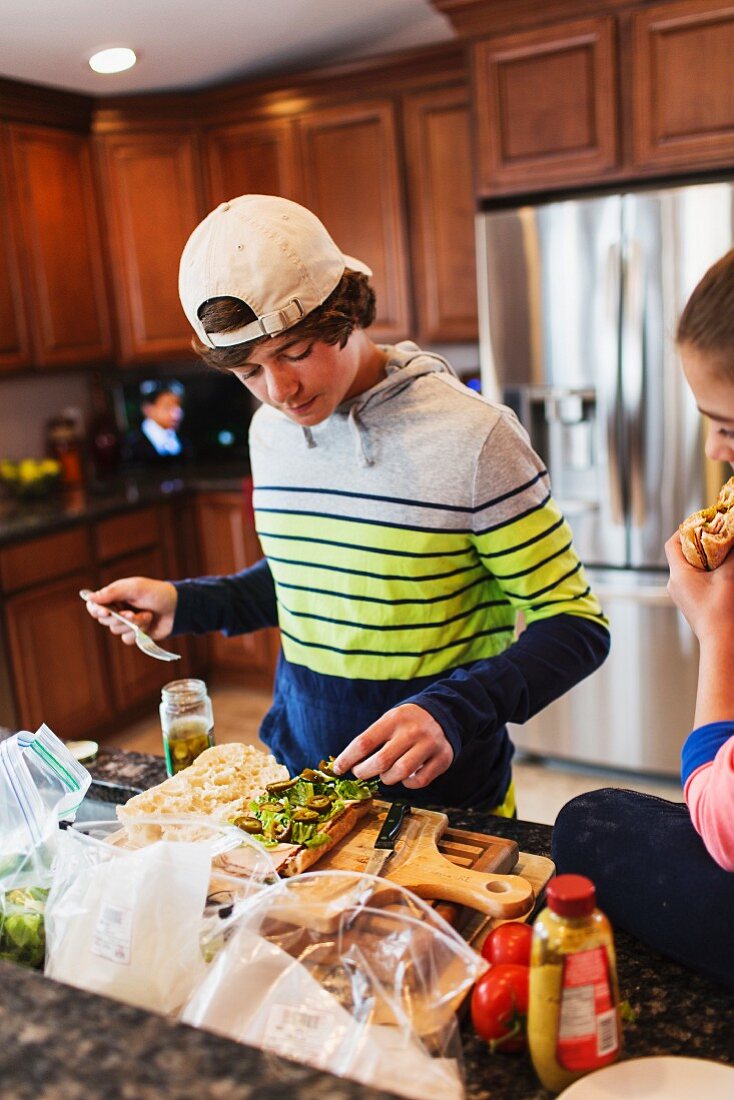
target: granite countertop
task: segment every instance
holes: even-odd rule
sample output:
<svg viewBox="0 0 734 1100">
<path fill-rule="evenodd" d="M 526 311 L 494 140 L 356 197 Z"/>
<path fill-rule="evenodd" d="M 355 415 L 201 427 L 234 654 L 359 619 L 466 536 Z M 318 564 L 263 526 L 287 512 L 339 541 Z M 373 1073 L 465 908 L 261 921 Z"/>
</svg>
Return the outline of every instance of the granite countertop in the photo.
<svg viewBox="0 0 734 1100">
<path fill-rule="evenodd" d="M 7 497 L 0 499 L 0 545 L 42 535 L 80 523 L 100 519 L 164 500 L 189 492 L 239 491 L 250 472 L 246 462 L 215 465 L 168 465 L 161 471 L 148 470 L 132 471 L 105 482 L 94 483 L 83 488 L 62 490 L 42 499 L 21 500 Z"/>
<path fill-rule="evenodd" d="M 0 962 L 0 1076 L 3 1097 L 60 1100 L 107 1098 L 194 1100 L 205 1097 L 274 1100 L 285 1096 L 334 1100 L 384 1097 L 388 1095 L 287 1061 L 116 1002 L 61 985 L 35 973 Z M 621 995 L 636 1013 L 635 1023 L 624 1025 L 624 1058 L 669 1054 L 706 1058 L 734 1065 L 734 994 L 665 959 L 620 930 L 615 934 Z M 551 1095 L 539 1085 L 527 1056 L 490 1055 L 465 1016 L 462 1027 L 467 1100 L 547 1100 Z M 103 751 L 89 769 L 97 782 L 144 788 L 165 778 L 164 760 L 155 756 Z M 550 826 L 495 818 L 483 813 L 448 809 L 452 826 L 516 839 L 524 852 L 549 855 Z"/>
</svg>

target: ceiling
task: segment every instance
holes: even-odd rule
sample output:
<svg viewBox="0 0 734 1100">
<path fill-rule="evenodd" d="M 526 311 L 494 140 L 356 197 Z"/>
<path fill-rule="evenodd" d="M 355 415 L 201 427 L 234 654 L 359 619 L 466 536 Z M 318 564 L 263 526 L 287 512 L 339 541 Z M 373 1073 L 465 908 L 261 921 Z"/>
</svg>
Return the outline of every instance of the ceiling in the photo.
<svg viewBox="0 0 734 1100">
<path fill-rule="evenodd" d="M 203 0 L 11 0 L 2 0 L 0 39 L 0 76 L 100 96 L 192 89 L 306 69 L 325 64 L 446 41 L 455 37 L 449 23 L 427 0 Z M 105 76 L 94 73 L 86 63 L 93 52 L 116 44 L 132 47 L 138 55 L 138 64 L 127 72 Z"/>
</svg>

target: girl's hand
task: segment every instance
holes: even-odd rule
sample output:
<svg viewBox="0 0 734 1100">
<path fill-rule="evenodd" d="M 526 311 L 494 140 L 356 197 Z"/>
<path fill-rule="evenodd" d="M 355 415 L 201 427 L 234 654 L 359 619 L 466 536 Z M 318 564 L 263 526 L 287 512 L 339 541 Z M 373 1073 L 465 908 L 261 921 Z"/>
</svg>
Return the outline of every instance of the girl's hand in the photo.
<svg viewBox="0 0 734 1100">
<path fill-rule="evenodd" d="M 385 785 L 401 783 L 407 788 L 418 789 L 425 787 L 448 769 L 453 761 L 453 751 L 441 727 L 429 713 L 415 704 L 404 704 L 389 711 L 354 739 L 338 756 L 334 762 L 334 769 L 339 775 L 351 770 L 357 778 L 364 780 L 378 776 Z"/>
<path fill-rule="evenodd" d="M 670 575 L 667 590 L 700 641 L 707 636 L 724 632 L 734 636 L 734 551 L 716 570 L 708 571 L 698 569 L 688 563 L 682 550 L 677 531 L 665 544 L 665 552 L 670 568 Z"/>
</svg>

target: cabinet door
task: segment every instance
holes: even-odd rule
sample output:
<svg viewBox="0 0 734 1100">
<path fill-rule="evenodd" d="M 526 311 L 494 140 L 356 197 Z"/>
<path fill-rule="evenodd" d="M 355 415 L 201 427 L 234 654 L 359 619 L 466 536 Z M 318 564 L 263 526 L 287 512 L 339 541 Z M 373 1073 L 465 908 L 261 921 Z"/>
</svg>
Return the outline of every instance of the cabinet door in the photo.
<svg viewBox="0 0 734 1100">
<path fill-rule="evenodd" d="M 416 298 L 419 343 L 476 341 L 478 337 L 476 269 L 474 226 L 474 202 L 468 90 L 462 86 L 410 94 L 405 97 L 404 109 L 413 264 L 412 268 Z"/>
<path fill-rule="evenodd" d="M 191 340 L 193 333 L 185 317 L 178 297 L 178 272 L 180 256 L 187 239 L 204 214 L 200 193 L 198 146 L 191 133 L 165 132 L 105 136 L 100 139 L 104 203 L 110 235 L 111 270 L 118 317 L 121 362 L 128 364 L 168 358 L 192 357 Z"/>
<path fill-rule="evenodd" d="M 391 102 L 378 101 L 318 110 L 300 116 L 297 121 L 305 203 L 323 222 L 341 250 L 369 265 L 374 274 L 373 284 L 377 295 L 377 319 L 369 333 L 376 339 L 392 342 L 411 334 L 402 195 L 394 108 Z"/>
<path fill-rule="evenodd" d="M 616 167 L 618 146 L 615 28 L 612 18 L 595 18 L 489 39 L 473 46 L 474 92 L 477 127 L 478 186 L 483 195 L 594 180 Z"/>
<path fill-rule="evenodd" d="M 19 711 L 19 720 L 24 729 L 35 730 L 44 720 L 61 739 L 73 739 L 94 734 L 111 716 L 103 654 L 104 636 L 98 625 L 87 613 L 77 591 L 89 584 L 89 571 L 85 570 L 54 582 L 38 586 L 7 599 L 5 609 L 11 660 Z"/>
<path fill-rule="evenodd" d="M 160 699 L 160 689 L 166 682 L 181 677 L 180 662 L 164 662 L 148 657 L 135 647 L 123 644 L 119 637 L 105 631 L 103 636 L 107 649 L 108 662 L 111 672 L 112 694 L 116 712 L 121 712 L 135 708 L 139 704 L 148 701 L 154 714 Z M 162 579 L 166 574 L 162 553 L 157 549 L 148 549 L 118 559 L 101 570 L 100 583 L 104 586 L 121 577 L 144 576 Z M 179 652 L 173 638 L 170 647 L 172 652 Z"/>
<path fill-rule="evenodd" d="M 248 519 L 242 495 L 230 493 L 213 493 L 198 496 L 196 502 L 199 537 L 203 568 L 206 575 L 226 575 L 239 571 L 256 562 L 262 555 L 254 526 Z M 278 647 L 278 631 L 267 629 L 229 639 L 218 633 L 209 636 L 211 661 L 216 668 L 243 671 L 245 681 L 253 686 L 271 687 Z"/>
<path fill-rule="evenodd" d="M 30 298 L 29 321 L 35 361 L 41 365 L 62 366 L 106 359 L 112 352 L 101 241 L 88 138 L 79 134 L 31 126 L 9 127 L 18 202 L 17 207 L 24 257 L 29 279 Z"/>
<path fill-rule="evenodd" d="M 17 213 L 12 200 L 10 155 L 5 132 L 0 130 L 0 371 L 7 369 L 13 370 L 30 364 L 31 356 L 18 248 Z"/>
<path fill-rule="evenodd" d="M 278 119 L 230 126 L 210 131 L 205 138 L 205 159 L 207 170 L 209 205 L 212 209 L 218 204 L 244 194 L 271 194 L 296 199 L 294 152 L 292 124 L 289 120 Z"/>
<path fill-rule="evenodd" d="M 730 166 L 734 155 L 734 86 L 731 73 L 734 50 L 734 5 L 710 0 L 691 0 L 652 7 L 633 15 L 633 155 L 636 166 L 678 167 L 686 169 L 719 164 Z"/>
</svg>

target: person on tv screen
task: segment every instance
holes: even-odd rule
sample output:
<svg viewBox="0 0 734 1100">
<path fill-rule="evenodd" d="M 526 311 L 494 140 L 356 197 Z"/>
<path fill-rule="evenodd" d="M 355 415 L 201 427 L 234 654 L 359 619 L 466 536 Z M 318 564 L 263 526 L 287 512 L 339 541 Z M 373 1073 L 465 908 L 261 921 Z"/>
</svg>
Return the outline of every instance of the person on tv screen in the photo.
<svg viewBox="0 0 734 1100">
<path fill-rule="evenodd" d="M 189 444 L 178 430 L 184 416 L 183 403 L 184 390 L 181 383 L 173 380 L 148 380 L 140 384 L 140 407 L 143 418 L 140 427 L 129 432 L 125 441 L 125 447 L 128 457 L 135 461 L 147 462 L 153 459 L 187 458 L 189 454 Z"/>
</svg>

